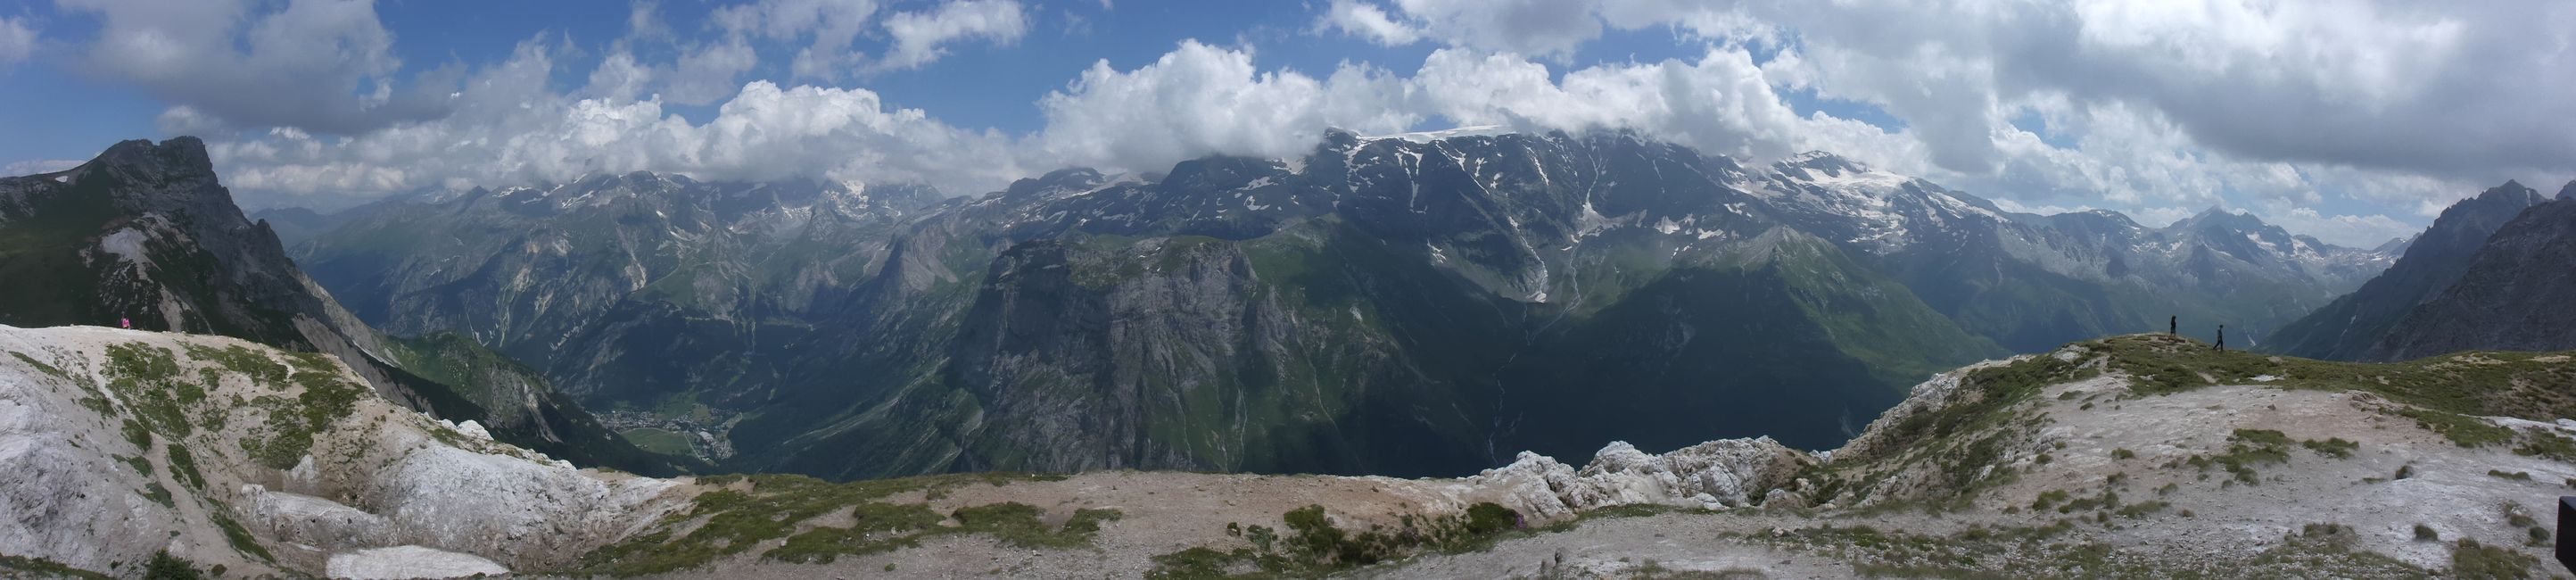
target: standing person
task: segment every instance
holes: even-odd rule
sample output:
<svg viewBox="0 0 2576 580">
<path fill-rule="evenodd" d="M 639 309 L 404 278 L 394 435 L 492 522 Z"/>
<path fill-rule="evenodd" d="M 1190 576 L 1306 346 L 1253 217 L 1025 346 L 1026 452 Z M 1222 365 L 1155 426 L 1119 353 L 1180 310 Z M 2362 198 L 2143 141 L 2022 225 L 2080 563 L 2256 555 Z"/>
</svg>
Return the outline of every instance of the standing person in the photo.
<svg viewBox="0 0 2576 580">
<path fill-rule="evenodd" d="M 2178 316 L 2169 316 L 2169 335 L 2178 335 Z"/>
<path fill-rule="evenodd" d="M 2226 350 L 2225 346 L 2224 325 L 2220 325 L 2218 328 L 2217 339 L 2216 345 L 2218 350 L 2222 352 Z"/>
</svg>

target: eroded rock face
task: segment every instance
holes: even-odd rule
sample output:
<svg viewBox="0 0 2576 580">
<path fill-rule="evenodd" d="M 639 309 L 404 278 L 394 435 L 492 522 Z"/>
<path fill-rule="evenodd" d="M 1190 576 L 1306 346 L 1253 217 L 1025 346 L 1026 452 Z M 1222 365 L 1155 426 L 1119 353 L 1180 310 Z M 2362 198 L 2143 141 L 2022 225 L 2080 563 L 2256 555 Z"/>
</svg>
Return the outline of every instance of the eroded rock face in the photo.
<svg viewBox="0 0 2576 580">
<path fill-rule="evenodd" d="M 1765 492 L 1788 484 L 1799 470 L 1819 462 L 1813 455 L 1784 446 L 1769 438 L 1714 440 L 1660 455 L 1643 452 L 1624 442 L 1613 442 L 1598 452 L 1593 460 L 1578 470 L 1545 456 L 1524 452 L 1511 464 L 1464 479 L 1467 484 L 1497 488 L 1531 514 L 1543 518 L 1558 518 L 1601 507 L 1636 504 L 1715 508 L 1758 506 Z"/>
<path fill-rule="evenodd" d="M 665 496 L 678 482 L 575 468 L 564 461 L 487 439 L 475 423 L 449 424 L 376 397 L 360 377 L 328 357 L 282 352 L 235 339 L 88 327 L 0 328 L 0 422 L 0 507 L 0 544 L 12 553 L 90 570 L 132 569 L 161 550 L 202 565 L 221 564 L 245 574 L 338 571 L 343 555 L 407 546 L 414 551 L 364 557 L 351 562 L 404 561 L 403 553 L 490 573 L 550 567 L 624 535 L 639 522 L 658 518 L 679 501 Z M 280 441 L 309 439 L 309 444 L 276 453 Z M 345 405 L 317 404 L 337 396 Z M 308 428 L 299 419 L 319 416 Z"/>
</svg>

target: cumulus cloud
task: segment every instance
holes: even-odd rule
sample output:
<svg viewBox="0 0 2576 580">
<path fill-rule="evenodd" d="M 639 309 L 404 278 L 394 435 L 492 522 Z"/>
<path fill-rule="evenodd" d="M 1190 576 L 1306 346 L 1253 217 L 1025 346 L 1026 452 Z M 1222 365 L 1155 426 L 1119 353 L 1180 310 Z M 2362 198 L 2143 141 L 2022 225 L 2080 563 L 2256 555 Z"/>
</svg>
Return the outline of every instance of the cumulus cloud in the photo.
<svg viewBox="0 0 2576 580">
<path fill-rule="evenodd" d="M 1560 0 L 1395 0 L 1394 5 L 1429 36 L 1456 46 L 1529 55 L 1567 55 L 1584 42 L 1599 36 L 1604 31 L 1595 6 L 1588 2 Z"/>
<path fill-rule="evenodd" d="M 1213 153 L 1272 156 L 1296 155 L 1316 145 L 1326 127 L 1339 126 L 1361 130 L 1400 131 L 1414 120 L 1398 111 L 1402 89 L 1381 71 L 1346 64 L 1325 81 L 1294 72 L 1258 70 L 1249 51 L 1225 49 L 1188 40 L 1154 62 L 1132 71 L 1116 71 L 1104 59 L 1083 72 L 1067 90 L 1049 94 L 1039 101 L 1047 122 L 1037 145 L 1046 157 L 1070 164 L 1154 170 L 1180 160 Z"/>
<path fill-rule="evenodd" d="M 961 0 L 945 4 L 934 11 L 901 13 L 888 17 L 882 25 L 892 40 L 892 46 L 884 59 L 872 67 L 880 71 L 918 68 L 945 55 L 942 45 L 960 40 L 979 38 L 1003 45 L 1011 44 L 1026 34 L 1029 26 L 1024 8 L 1014 0 Z"/>
<path fill-rule="evenodd" d="M 363 0 L 292 0 L 275 12 L 254 14 L 246 0 L 123 1 L 103 0 L 59 0 L 64 11 L 97 14 L 102 27 L 86 54 L 86 71 L 136 83 L 164 99 L 227 123 L 245 126 L 289 126 L 330 133 L 358 133 L 403 121 L 436 117 L 446 112 L 445 90 L 423 81 L 398 90 L 395 77 L 402 63 L 391 54 L 392 35 L 381 26 L 371 3 Z"/>
<path fill-rule="evenodd" d="M 1337 31 L 1384 46 L 1401 46 L 1415 43 L 1421 39 L 1421 32 L 1406 24 L 1394 21 L 1382 7 L 1362 0 L 1333 0 L 1313 27 L 1316 32 Z"/>
<path fill-rule="evenodd" d="M 0 66 L 13 65 L 30 59 L 34 53 L 37 45 L 38 36 L 34 29 L 22 18 L 0 17 Z"/>
<path fill-rule="evenodd" d="M 1262 65 L 1253 49 L 1185 41 L 1153 62 L 1123 70 L 1101 60 L 1034 102 L 1044 126 L 1016 136 L 949 126 L 922 110 L 890 107 L 865 88 L 800 85 L 931 66 L 961 43 L 1023 41 L 1032 20 L 1018 0 L 951 0 L 914 11 L 888 11 L 875 0 L 763 0 L 717 7 L 703 26 L 666 26 L 654 2 L 631 4 L 627 29 L 590 71 L 560 70 L 559 55 L 582 48 L 529 42 L 504 62 L 407 74 L 365 0 L 209 0 L 182 2 L 59 0 L 68 12 L 98 14 L 102 30 L 84 51 L 89 69 L 143 86 L 171 102 L 157 121 L 166 131 L 228 133 L 217 147 L 237 186 L 292 192 L 387 192 L 426 186 L 568 180 L 590 171 L 663 170 L 714 178 L 924 181 L 958 192 L 979 192 L 1018 176 L 1072 164 L 1149 171 L 1204 154 L 1287 156 L 1305 152 L 1328 126 L 1381 134 L 1451 124 L 1575 131 L 1628 130 L 1755 162 L 1817 148 L 2026 208 L 2101 207 L 2163 222 L 2214 206 L 2244 207 L 2334 242 L 2374 241 L 2504 177 L 2576 173 L 2576 31 L 2547 25 L 2576 19 L 2576 5 L 2329 0 L 2314 2 L 1755 0 L 1332 0 L 1316 5 L 1309 30 L 1386 46 L 1439 45 L 1409 76 L 1361 62 L 1308 73 Z M 1611 30 L 1670 29 L 1685 58 L 1575 63 L 1576 52 Z M 1884 126 L 1817 111 L 1808 97 L 1875 108 L 1898 122 Z M 9 57 L 23 21 L 0 18 L 0 64 Z M 713 117 L 694 123 L 663 108 L 718 104 Z M 783 67 L 787 82 L 746 77 Z"/>
<path fill-rule="evenodd" d="M 780 86 L 764 81 L 748 82 L 705 123 L 693 123 L 664 111 L 659 100 L 624 101 L 549 94 L 545 83 L 556 68 L 556 55 L 541 43 L 527 42 L 508 61 L 469 78 L 453 114 L 437 120 L 402 124 L 356 137 L 324 140 L 293 129 L 278 129 L 260 137 L 216 142 L 209 149 L 235 188 L 293 194 L 392 192 L 428 187 L 562 182 L 597 172 L 666 171 L 713 179 L 764 179 L 803 178 L 863 182 L 913 182 L 952 187 L 984 187 L 1023 175 L 1004 136 L 949 128 L 919 110 L 888 107 L 870 90 Z"/>
<path fill-rule="evenodd" d="M 712 104 L 731 95 L 740 77 L 759 64 L 758 54 L 742 39 L 737 37 L 687 48 L 667 76 L 662 95 L 677 104 L 692 105 Z"/>
<path fill-rule="evenodd" d="M 737 37 L 750 36 L 778 40 L 811 39 L 810 44 L 796 53 L 791 64 L 792 73 L 799 78 L 837 79 L 845 71 L 861 65 L 865 55 L 849 46 L 863 32 L 879 8 L 873 0 L 761 0 L 754 3 L 717 8 L 710 16 L 716 25 Z"/>
</svg>

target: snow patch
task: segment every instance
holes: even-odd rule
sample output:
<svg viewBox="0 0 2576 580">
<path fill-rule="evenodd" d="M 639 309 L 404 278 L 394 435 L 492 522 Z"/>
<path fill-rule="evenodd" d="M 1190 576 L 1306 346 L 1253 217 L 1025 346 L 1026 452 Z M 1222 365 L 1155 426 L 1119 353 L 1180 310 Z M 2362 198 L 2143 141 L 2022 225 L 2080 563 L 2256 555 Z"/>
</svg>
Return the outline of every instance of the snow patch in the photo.
<svg viewBox="0 0 2576 580">
<path fill-rule="evenodd" d="M 1389 135 L 1362 137 L 1367 140 L 1398 139 L 1410 142 L 1425 144 L 1447 139 L 1460 137 L 1505 135 L 1512 132 L 1508 127 L 1497 125 L 1477 125 L 1443 130 L 1401 133 Z"/>
</svg>

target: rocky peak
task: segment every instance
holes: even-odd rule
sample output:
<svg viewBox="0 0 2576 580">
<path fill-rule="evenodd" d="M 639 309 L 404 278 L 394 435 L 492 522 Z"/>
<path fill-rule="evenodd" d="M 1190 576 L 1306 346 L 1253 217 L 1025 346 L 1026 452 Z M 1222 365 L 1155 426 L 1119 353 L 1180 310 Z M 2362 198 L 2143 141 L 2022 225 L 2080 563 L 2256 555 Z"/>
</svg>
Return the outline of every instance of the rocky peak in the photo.
<svg viewBox="0 0 2576 580">
<path fill-rule="evenodd" d="M 1107 181 L 1105 177 L 1095 169 L 1084 167 L 1075 167 L 1056 170 L 1035 178 L 1023 178 L 1015 181 L 1004 190 L 1004 195 L 1014 197 L 1030 195 L 1042 192 L 1064 192 L 1089 190 L 1098 187 Z"/>
<path fill-rule="evenodd" d="M 2562 188 L 2555 198 L 2561 200 L 2565 200 L 2576 199 L 2576 180 L 2572 180 Z"/>
<path fill-rule="evenodd" d="M 2475 197 L 2462 203 L 2476 202 L 2483 204 L 2519 204 L 2519 207 L 2526 207 L 2543 201 L 2538 191 L 2509 179 L 2505 184 L 2484 191 Z"/>
<path fill-rule="evenodd" d="M 1833 176 L 1871 172 L 1871 168 L 1865 165 L 1831 153 L 1822 151 L 1807 151 L 1776 162 L 1773 167 L 1783 172 L 1807 178 L 1810 172 Z"/>
</svg>

